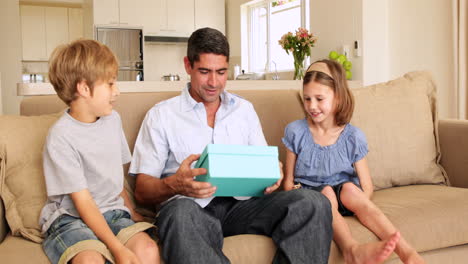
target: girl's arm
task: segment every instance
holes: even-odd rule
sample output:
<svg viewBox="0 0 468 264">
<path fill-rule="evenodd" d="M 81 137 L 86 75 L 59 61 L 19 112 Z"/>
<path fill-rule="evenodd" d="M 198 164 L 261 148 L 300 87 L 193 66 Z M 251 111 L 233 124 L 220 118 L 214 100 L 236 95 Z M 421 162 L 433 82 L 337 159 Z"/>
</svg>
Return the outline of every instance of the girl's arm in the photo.
<svg viewBox="0 0 468 264">
<path fill-rule="evenodd" d="M 83 189 L 83 190 L 76 192 L 70 194 L 74 204 L 82 220 L 109 249 L 116 260 L 117 263 L 140 263 L 136 256 L 118 240 L 111 230 L 92 197 L 92 196 L 87 189 Z"/>
<path fill-rule="evenodd" d="M 139 222 L 144 221 L 144 217 L 135 211 L 135 209 L 129 198 L 124 186 L 121 194 L 120 194 L 124 201 L 124 205 L 130 210 L 132 219 L 135 222 Z"/>
<path fill-rule="evenodd" d="M 283 182 L 284 182 L 283 186 L 285 191 L 288 191 L 293 189 L 294 185 L 294 171 L 296 160 L 297 155 L 293 152 L 287 148 L 286 149 L 286 157 L 285 172 L 285 176 Z"/>
<path fill-rule="evenodd" d="M 366 157 L 365 157 L 355 163 L 354 166 L 359 178 L 362 189 L 369 199 L 371 198 L 373 191 L 373 185 Z"/>
</svg>

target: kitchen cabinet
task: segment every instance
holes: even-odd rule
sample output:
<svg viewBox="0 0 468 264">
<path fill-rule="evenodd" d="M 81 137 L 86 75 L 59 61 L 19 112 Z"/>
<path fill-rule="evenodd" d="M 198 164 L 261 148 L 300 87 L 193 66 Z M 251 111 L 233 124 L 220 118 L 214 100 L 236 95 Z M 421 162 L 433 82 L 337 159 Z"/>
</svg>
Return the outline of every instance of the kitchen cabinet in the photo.
<svg viewBox="0 0 468 264">
<path fill-rule="evenodd" d="M 75 40 L 79 38 L 83 37 L 83 12 L 82 8 L 68 8 L 68 40 L 71 41 Z"/>
<path fill-rule="evenodd" d="M 64 7 L 45 7 L 45 22 L 46 44 L 46 50 L 47 58 L 49 58 L 53 51 L 58 45 L 67 43 L 69 42 L 68 29 L 68 9 Z"/>
<path fill-rule="evenodd" d="M 92 8 L 92 14 L 93 24 L 98 25 L 117 25 L 120 23 L 119 18 L 120 14 L 119 13 L 119 0 L 91 0 L 87 5 Z"/>
<path fill-rule="evenodd" d="M 22 45 L 23 60 L 47 60 L 46 45 L 45 20 L 45 7 L 39 6 L 28 6 L 20 5 Z"/>
<path fill-rule="evenodd" d="M 120 0 L 119 5 L 120 13 L 120 25 L 123 26 L 127 25 L 131 27 L 136 27 L 143 28 L 144 31 L 158 31 L 159 27 L 158 23 L 157 23 L 160 11 L 159 8 L 158 1 L 150 0 L 141 0 L 137 2 L 130 0 Z"/>
<path fill-rule="evenodd" d="M 69 41 L 68 30 L 68 10 L 64 7 L 56 7 L 36 6 L 20 5 L 21 19 L 21 28 L 22 42 L 23 60 L 40 61 L 47 61 L 55 47 Z"/>
<path fill-rule="evenodd" d="M 158 8 L 157 1 L 151 0 L 141 0 L 137 1 L 129 0 L 90 0 L 92 1 L 87 1 L 92 11 L 93 24 L 97 26 L 117 26 L 138 27 L 142 27 L 147 21 L 154 25 L 157 17 L 158 17 L 156 12 Z"/>
<path fill-rule="evenodd" d="M 214 28 L 220 31 L 225 34 L 225 0 L 195 0 L 195 29 L 197 29 L 205 27 L 209 27 Z"/>
<path fill-rule="evenodd" d="M 93 26 L 114 26 L 134 28 L 143 28 L 143 35 L 158 36 L 188 37 L 195 29 L 203 27 L 213 27 L 225 33 L 225 0 L 141 0 L 137 1 L 129 0 L 84 0 L 84 14 L 86 27 L 85 31 L 91 31 Z"/>
<path fill-rule="evenodd" d="M 156 31 L 153 35 L 150 30 L 148 35 L 170 36 L 183 37 L 188 37 L 194 30 L 194 0 L 156 0 L 158 6 L 159 12 L 158 10 L 159 19 L 155 22 L 159 24 L 159 28 L 151 28 Z"/>
</svg>

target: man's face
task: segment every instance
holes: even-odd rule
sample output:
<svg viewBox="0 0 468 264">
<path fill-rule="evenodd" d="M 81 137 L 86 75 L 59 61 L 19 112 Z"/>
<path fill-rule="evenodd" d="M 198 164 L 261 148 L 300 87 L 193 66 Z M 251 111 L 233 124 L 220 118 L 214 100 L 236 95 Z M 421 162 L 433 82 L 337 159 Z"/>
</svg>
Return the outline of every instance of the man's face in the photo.
<svg viewBox="0 0 468 264">
<path fill-rule="evenodd" d="M 228 64 L 227 57 L 223 55 L 219 55 L 211 53 L 204 53 L 200 55 L 199 61 L 196 61 L 192 67 L 187 57 L 184 58 L 185 69 L 191 77 L 191 86 L 190 93 L 194 100 L 198 102 L 211 103 L 219 102 L 221 93 L 222 93 L 225 87 L 228 75 L 227 71 L 228 69 Z"/>
</svg>

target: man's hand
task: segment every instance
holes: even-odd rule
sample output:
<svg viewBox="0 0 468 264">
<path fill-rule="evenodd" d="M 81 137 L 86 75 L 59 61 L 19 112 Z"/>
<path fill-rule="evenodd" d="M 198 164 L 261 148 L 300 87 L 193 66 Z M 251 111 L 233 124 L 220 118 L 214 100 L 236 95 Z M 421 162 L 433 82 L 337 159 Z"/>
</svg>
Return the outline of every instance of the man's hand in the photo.
<svg viewBox="0 0 468 264">
<path fill-rule="evenodd" d="M 279 161 L 280 177 L 277 182 L 273 185 L 271 186 L 266 188 L 264 192 L 265 196 L 267 194 L 269 194 L 277 190 L 281 185 L 282 181 L 284 177 L 283 169 L 283 165 L 282 165 L 281 161 Z"/>
<path fill-rule="evenodd" d="M 174 190 L 175 193 L 190 197 L 199 198 L 207 198 L 212 196 L 215 192 L 217 188 L 206 182 L 200 182 L 193 180 L 197 176 L 202 175 L 207 173 L 207 170 L 203 168 L 197 168 L 193 169 L 189 166 L 201 156 L 192 154 L 182 162 L 179 168 L 175 174 L 167 178 L 169 187 Z"/>
</svg>

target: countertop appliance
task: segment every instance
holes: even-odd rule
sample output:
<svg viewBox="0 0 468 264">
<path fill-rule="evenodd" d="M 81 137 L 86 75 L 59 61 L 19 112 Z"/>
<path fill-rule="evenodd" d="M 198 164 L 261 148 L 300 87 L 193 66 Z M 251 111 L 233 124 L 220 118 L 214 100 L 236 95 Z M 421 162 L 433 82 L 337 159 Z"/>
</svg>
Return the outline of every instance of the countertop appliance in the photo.
<svg viewBox="0 0 468 264">
<path fill-rule="evenodd" d="M 117 79 L 119 81 L 144 81 L 143 70 L 144 70 L 143 63 L 143 38 L 141 29 L 121 28 L 117 28 L 113 27 L 109 28 L 105 27 L 96 27 L 96 39 L 100 42 L 108 46 L 115 54 L 119 62 L 119 69 Z"/>
<path fill-rule="evenodd" d="M 166 81 L 180 81 L 180 79 L 179 75 L 175 74 L 176 75 L 170 74 L 168 75 L 164 75 L 161 79 L 161 80 Z"/>
</svg>

